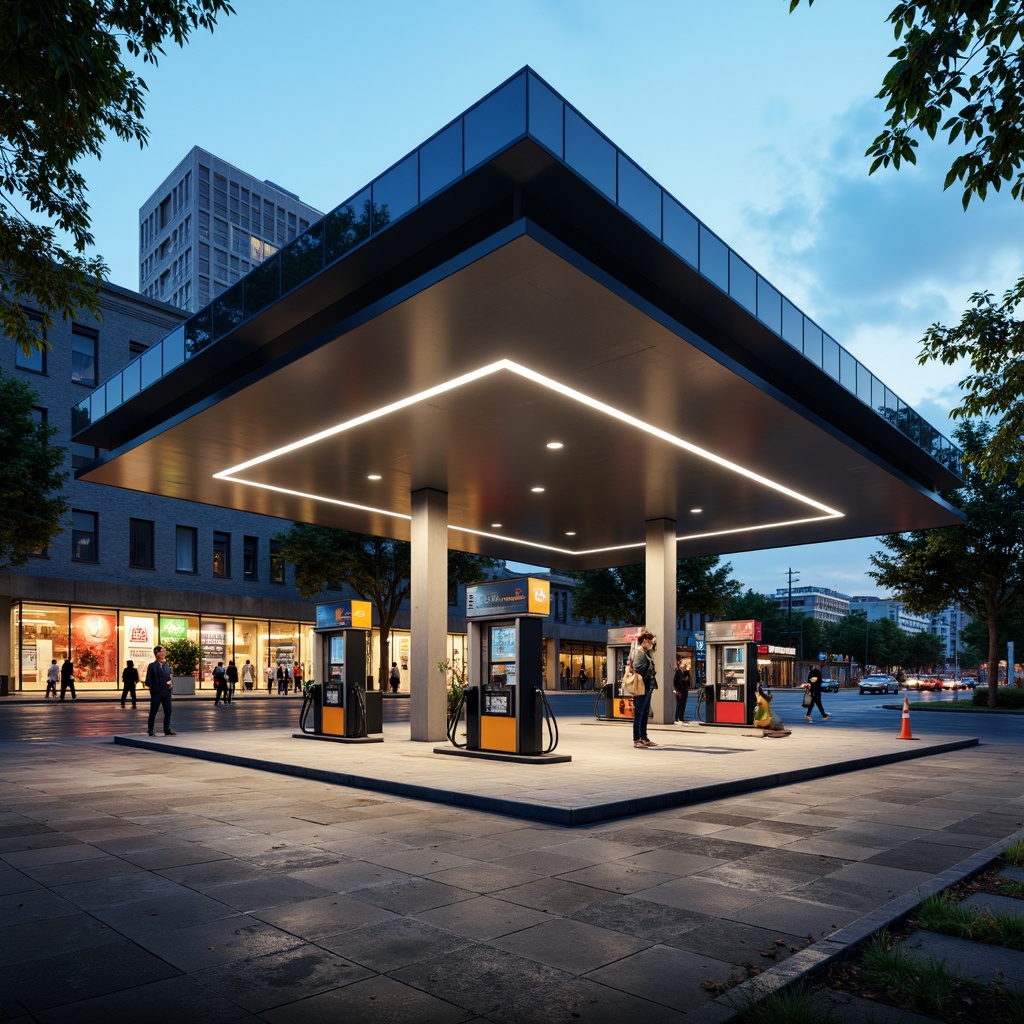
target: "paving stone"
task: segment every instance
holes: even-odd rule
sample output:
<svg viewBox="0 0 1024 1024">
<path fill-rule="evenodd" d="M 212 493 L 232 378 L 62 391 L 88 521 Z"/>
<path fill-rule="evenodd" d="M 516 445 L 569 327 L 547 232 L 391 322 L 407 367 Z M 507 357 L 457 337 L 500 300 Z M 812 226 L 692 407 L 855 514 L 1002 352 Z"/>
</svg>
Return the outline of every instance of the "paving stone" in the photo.
<svg viewBox="0 0 1024 1024">
<path fill-rule="evenodd" d="M 417 916 L 418 920 L 472 939 L 484 941 L 524 929 L 548 919 L 549 915 L 540 911 L 488 896 L 479 896 L 471 899 L 420 912 Z"/>
<path fill-rule="evenodd" d="M 378 924 L 397 919 L 399 915 L 338 893 L 329 896 L 253 911 L 250 916 L 267 922 L 284 931 L 307 940 L 314 940 L 371 924 Z"/>
<path fill-rule="evenodd" d="M 412 918 L 401 917 L 389 921 L 365 926 L 320 939 L 318 944 L 378 973 L 388 973 L 445 953 L 450 953 L 457 959 L 458 951 L 471 944 L 468 938 Z"/>
<path fill-rule="evenodd" d="M 980 892 L 973 894 L 961 902 L 960 906 L 982 911 L 986 911 L 994 915 L 1008 915 L 1024 919 L 1024 900 L 992 893 Z"/>
<path fill-rule="evenodd" d="M 922 960 L 932 958 L 942 963 L 950 973 L 985 984 L 999 983 L 1017 991 L 1024 991 L 1024 952 L 989 945 L 969 940 L 922 930 L 917 930 L 900 943 L 901 948 L 915 958 Z"/>
<path fill-rule="evenodd" d="M 565 971 L 579 975 L 621 959 L 651 945 L 650 941 L 578 921 L 559 918 L 543 922 L 515 933 L 494 939 L 491 945 Z"/>
<path fill-rule="evenodd" d="M 398 914 L 410 914 L 471 898 L 475 895 L 473 892 L 424 878 L 404 878 L 350 891 L 349 896 L 354 899 L 361 900 Z"/>
</svg>

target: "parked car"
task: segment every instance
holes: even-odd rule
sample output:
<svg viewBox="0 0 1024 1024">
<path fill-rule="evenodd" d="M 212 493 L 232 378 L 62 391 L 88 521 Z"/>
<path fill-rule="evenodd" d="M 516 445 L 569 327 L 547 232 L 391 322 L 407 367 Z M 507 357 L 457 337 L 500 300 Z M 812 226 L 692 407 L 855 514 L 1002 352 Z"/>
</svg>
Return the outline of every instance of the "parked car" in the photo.
<svg viewBox="0 0 1024 1024">
<path fill-rule="evenodd" d="M 822 691 L 836 693 L 840 691 L 840 684 L 838 679 L 828 678 L 824 678 L 822 684 Z"/>
<path fill-rule="evenodd" d="M 863 677 L 859 683 L 859 693 L 862 694 L 868 693 L 899 694 L 899 683 L 892 675 L 878 675 L 872 675 Z"/>
</svg>

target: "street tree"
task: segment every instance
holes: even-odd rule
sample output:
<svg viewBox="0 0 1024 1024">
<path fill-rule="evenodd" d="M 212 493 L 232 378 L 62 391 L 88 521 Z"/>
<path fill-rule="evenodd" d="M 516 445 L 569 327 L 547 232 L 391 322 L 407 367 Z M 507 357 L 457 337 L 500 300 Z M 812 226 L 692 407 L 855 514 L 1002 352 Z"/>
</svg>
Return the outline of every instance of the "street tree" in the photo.
<svg viewBox="0 0 1024 1024">
<path fill-rule="evenodd" d="M 895 61 L 884 77 L 878 97 L 886 101 L 888 120 L 865 154 L 872 160 L 869 173 L 881 168 L 915 162 L 920 138 L 945 134 L 947 144 L 957 147 L 943 187 L 961 183 L 964 209 L 974 197 L 981 201 L 1007 183 L 1014 200 L 1024 200 L 1024 4 L 1019 0 L 909 0 L 897 3 L 888 16 L 899 45 L 888 55 Z M 963 397 L 951 414 L 956 419 L 990 418 L 997 423 L 985 451 L 976 458 L 979 469 L 999 476 L 1013 470 L 1024 485 L 1024 317 L 1024 280 L 1023 276 L 998 299 L 989 291 L 973 293 L 958 325 L 949 327 L 934 323 L 924 335 L 918 361 L 953 365 L 965 359 L 971 370 L 959 384 Z M 791 13 L 802 0 L 790 0 Z"/>
<path fill-rule="evenodd" d="M 34 411 L 39 397 L 27 384 L 0 371 L 0 456 L 0 570 L 24 565 L 30 555 L 44 550 L 63 529 L 70 506 L 61 493 L 68 474 L 63 468 L 68 449 L 53 443 L 57 428 L 37 418 Z"/>
<path fill-rule="evenodd" d="M 763 642 L 784 646 L 799 646 L 792 641 L 799 637 L 803 615 L 795 612 L 792 617 L 793 627 L 792 636 L 788 632 L 788 622 L 787 609 L 780 606 L 777 600 L 748 588 L 745 592 L 737 594 L 728 601 L 723 610 L 722 618 L 727 621 L 738 620 L 756 620 L 762 623 L 761 634 Z"/>
<path fill-rule="evenodd" d="M 572 571 L 565 573 L 576 582 L 571 596 L 575 616 L 586 619 L 600 619 L 610 623 L 643 625 L 646 619 L 646 567 L 641 564 L 615 568 Z M 720 557 L 712 555 L 677 561 L 677 615 L 704 613 L 713 618 L 721 614 L 730 598 L 739 592 L 740 585 L 729 577 L 733 569 L 730 563 L 720 564 Z"/>
<path fill-rule="evenodd" d="M 371 602 L 375 608 L 380 638 L 379 651 L 378 679 L 382 689 L 388 677 L 390 665 L 390 635 L 402 603 L 410 596 L 411 550 L 408 542 L 360 534 L 309 524 L 295 523 L 288 532 L 277 536 L 281 556 L 294 566 L 296 587 L 303 598 L 310 599 L 320 595 L 325 589 L 347 585 L 363 600 Z M 462 552 L 448 551 L 448 578 L 449 600 L 454 599 L 459 584 L 481 581 L 503 567 L 504 563 L 494 559 Z"/>
<path fill-rule="evenodd" d="M 967 516 L 964 525 L 886 536 L 882 541 L 887 550 L 870 556 L 875 568 L 868 573 L 915 612 L 934 613 L 956 604 L 971 617 L 986 624 L 988 632 L 987 658 L 989 680 L 997 679 L 999 615 L 1024 598 L 1024 488 L 1015 481 L 1020 478 L 1015 464 L 1007 478 L 997 479 L 979 467 L 991 433 L 988 425 L 968 423 L 959 427 L 953 437 L 964 451 L 964 486 L 946 497 Z M 996 688 L 989 688 L 989 705 L 995 707 Z"/>
<path fill-rule="evenodd" d="M 99 288 L 107 269 L 102 257 L 86 253 L 94 245 L 85 177 L 78 168 L 84 158 L 99 157 L 108 132 L 145 147 L 149 133 L 143 122 L 147 84 L 129 64 L 156 65 L 166 40 L 183 47 L 193 29 L 213 30 L 218 15 L 235 13 L 227 0 L 8 0 L 0 6 L 0 33 L 5 58 L 0 66 L 0 330 L 27 353 L 33 348 L 47 348 L 46 333 L 56 319 L 69 320 L 85 310 L 100 319 Z M 27 313 L 21 303 L 27 302 L 42 315 L 37 319 Z"/>
<path fill-rule="evenodd" d="M 941 637 L 927 630 L 907 633 L 907 651 L 905 664 L 919 672 L 940 670 L 945 665 L 945 649 Z"/>
</svg>

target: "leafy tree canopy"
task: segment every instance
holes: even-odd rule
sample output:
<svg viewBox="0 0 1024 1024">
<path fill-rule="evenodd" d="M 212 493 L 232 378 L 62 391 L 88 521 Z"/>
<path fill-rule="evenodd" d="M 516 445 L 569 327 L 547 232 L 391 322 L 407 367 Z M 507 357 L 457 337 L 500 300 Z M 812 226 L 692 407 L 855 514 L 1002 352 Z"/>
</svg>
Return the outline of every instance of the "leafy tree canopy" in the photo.
<svg viewBox="0 0 1024 1024">
<path fill-rule="evenodd" d="M 0 330 L 27 351 L 46 347 L 46 331 L 58 317 L 66 321 L 85 309 L 99 319 L 99 285 L 107 269 L 101 257 L 84 255 L 93 242 L 85 178 L 76 167 L 84 157 L 99 156 L 108 131 L 144 146 L 149 134 L 142 121 L 147 83 L 125 64 L 125 57 L 155 65 L 167 39 L 182 47 L 194 28 L 213 29 L 218 15 L 235 13 L 227 0 L 8 0 L 0 6 L 0 33 L 5 54 L 0 71 Z M 41 322 L 27 316 L 20 305 L 26 300 L 42 312 Z"/>
<path fill-rule="evenodd" d="M 67 454 L 66 448 L 51 443 L 57 428 L 35 419 L 34 408 L 37 398 L 35 391 L 21 381 L 0 371 L 0 465 L 0 570 L 24 565 L 29 555 L 47 548 L 54 537 L 61 533 L 69 508 L 67 500 L 59 494 L 68 476 L 62 468 Z"/>
</svg>

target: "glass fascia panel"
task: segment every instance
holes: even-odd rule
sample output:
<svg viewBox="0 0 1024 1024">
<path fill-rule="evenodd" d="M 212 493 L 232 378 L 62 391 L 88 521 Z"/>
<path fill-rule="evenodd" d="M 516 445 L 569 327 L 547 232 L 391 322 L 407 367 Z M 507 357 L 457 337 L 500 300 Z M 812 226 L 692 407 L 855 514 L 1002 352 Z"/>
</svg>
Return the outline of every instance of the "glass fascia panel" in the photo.
<svg viewBox="0 0 1024 1024">
<path fill-rule="evenodd" d="M 823 365 L 823 332 L 812 320 L 804 317 L 804 355 L 819 367 Z"/>
<path fill-rule="evenodd" d="M 840 347 L 834 340 L 826 334 L 822 335 L 822 358 L 821 367 L 831 376 L 836 380 L 840 380 Z"/>
<path fill-rule="evenodd" d="M 115 374 L 104 384 L 106 400 L 106 410 L 108 413 L 122 404 L 122 381 L 121 372 Z"/>
<path fill-rule="evenodd" d="M 106 415 L 105 392 L 105 385 L 100 385 L 95 388 L 91 394 L 91 411 L 94 422 Z"/>
<path fill-rule="evenodd" d="M 840 346 L 840 371 L 839 380 L 843 387 L 857 395 L 858 373 L 858 362 L 851 354 Z"/>
<path fill-rule="evenodd" d="M 247 319 L 255 315 L 280 298 L 280 253 L 276 253 L 251 271 L 243 280 L 244 294 L 244 312 Z M 188 349 L 188 354 L 193 355 L 192 351 Z"/>
<path fill-rule="evenodd" d="M 731 297 L 743 306 L 750 312 L 756 315 L 757 305 L 757 288 L 756 273 L 752 267 L 743 261 L 735 252 L 729 250 L 729 285 L 728 290 Z"/>
<path fill-rule="evenodd" d="M 373 231 L 377 231 L 386 225 L 402 216 L 417 205 L 419 193 L 418 166 L 418 153 L 414 153 L 386 172 L 372 184 L 372 189 L 374 216 Z"/>
<path fill-rule="evenodd" d="M 186 351 L 190 358 L 210 344 L 213 339 L 212 326 L 212 307 L 208 306 L 196 314 L 185 323 L 185 339 Z"/>
<path fill-rule="evenodd" d="M 419 187 L 419 201 L 425 200 L 458 178 L 462 173 L 463 122 L 461 118 L 428 141 L 420 148 Z"/>
<path fill-rule="evenodd" d="M 699 269 L 701 273 L 725 292 L 728 292 L 729 276 L 729 248 L 702 223 L 699 226 Z"/>
<path fill-rule="evenodd" d="M 91 417 L 91 402 L 90 398 L 86 398 L 72 408 L 72 435 L 86 428 L 92 422 Z"/>
<path fill-rule="evenodd" d="M 857 396 L 868 405 L 872 405 L 873 383 L 873 375 L 868 369 L 858 362 L 857 367 Z"/>
<path fill-rule="evenodd" d="M 140 379 L 141 357 L 134 360 L 125 367 L 122 372 L 122 390 L 123 400 L 127 401 L 139 392 L 141 388 Z"/>
<path fill-rule="evenodd" d="M 324 222 L 322 219 L 280 251 L 281 265 L 281 289 L 283 294 L 304 283 L 321 271 L 324 265 Z"/>
<path fill-rule="evenodd" d="M 663 193 L 663 243 L 693 267 L 698 267 L 698 220 L 667 193 Z"/>
<path fill-rule="evenodd" d="M 329 265 L 370 236 L 372 213 L 371 190 L 367 188 L 342 205 L 338 207 L 324 218 L 325 230 L 325 265 Z"/>
<path fill-rule="evenodd" d="M 642 225 L 657 238 L 661 237 L 661 203 L 662 190 L 646 173 L 641 170 L 628 158 L 620 152 L 618 156 L 618 202 L 620 207 Z"/>
<path fill-rule="evenodd" d="M 176 328 L 163 339 L 163 363 L 164 373 L 168 372 L 181 364 L 185 358 L 185 352 L 184 343 L 185 337 L 184 324 Z M 126 392 L 125 398 L 129 397 Z"/>
<path fill-rule="evenodd" d="M 884 418 L 891 424 L 896 425 L 898 417 L 898 400 L 895 395 L 889 388 L 885 387 L 884 392 L 883 408 L 880 410 Z"/>
<path fill-rule="evenodd" d="M 213 336 L 218 339 L 223 337 L 240 324 L 243 320 L 244 286 L 240 281 L 216 298 L 211 305 L 213 332 Z"/>
<path fill-rule="evenodd" d="M 803 345 L 803 328 L 804 318 L 802 313 L 787 299 L 782 297 L 782 326 L 781 333 L 783 338 L 798 351 L 802 351 Z"/>
<path fill-rule="evenodd" d="M 565 107 L 565 162 L 591 184 L 614 201 L 616 197 L 616 163 L 617 151 L 613 145 L 571 108 Z"/>
<path fill-rule="evenodd" d="M 781 320 L 782 315 L 781 308 L 782 297 L 780 293 L 764 279 L 758 275 L 757 280 L 757 317 L 777 334 L 781 334 L 782 325 Z"/>
<path fill-rule="evenodd" d="M 492 156 L 526 131 L 526 74 L 520 74 L 496 92 L 482 101 L 464 115 L 465 149 L 465 166 L 468 170 Z"/>
<path fill-rule="evenodd" d="M 147 388 L 158 381 L 162 375 L 162 345 L 158 342 L 143 353 L 140 358 L 140 381 L 141 389 Z"/>
<path fill-rule="evenodd" d="M 532 74 L 528 78 L 529 122 L 529 133 L 561 159 L 564 150 L 563 135 L 564 102 Z"/>
</svg>

